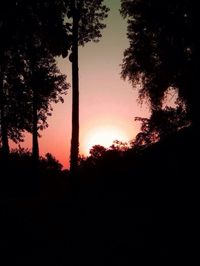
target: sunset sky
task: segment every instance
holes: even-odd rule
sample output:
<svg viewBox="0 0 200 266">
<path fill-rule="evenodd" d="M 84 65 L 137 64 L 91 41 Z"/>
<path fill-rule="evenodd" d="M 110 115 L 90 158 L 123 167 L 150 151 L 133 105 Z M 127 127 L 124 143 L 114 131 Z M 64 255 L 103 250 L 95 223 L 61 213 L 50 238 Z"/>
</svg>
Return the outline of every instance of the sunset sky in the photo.
<svg viewBox="0 0 200 266">
<path fill-rule="evenodd" d="M 148 108 L 137 103 L 137 92 L 132 88 L 130 83 L 123 81 L 120 76 L 123 52 L 128 46 L 128 42 L 126 36 L 126 22 L 121 16 L 119 12 L 120 4 L 120 0 L 105 0 L 105 2 L 110 9 L 109 15 L 105 22 L 107 26 L 102 33 L 102 37 L 99 43 L 89 43 L 84 47 L 79 47 L 80 103 L 80 154 L 88 154 L 90 145 L 99 144 L 107 146 L 112 145 L 112 141 L 116 139 L 126 141 L 133 139 L 139 128 L 139 123 L 134 121 L 134 116 L 141 116 L 143 117 L 148 115 Z M 65 169 L 69 167 L 69 157 L 71 134 L 71 87 L 65 97 L 65 104 L 55 104 L 52 116 L 48 118 L 49 128 L 41 132 L 42 137 L 39 139 L 40 149 L 40 154 L 43 155 L 48 152 L 52 153 L 63 165 Z M 58 63 L 59 67 L 63 73 L 67 75 L 67 81 L 71 83 L 71 65 L 66 57 L 64 60 L 59 58 Z M 25 141 L 22 147 L 31 147 L 31 137 L 27 136 Z"/>
</svg>

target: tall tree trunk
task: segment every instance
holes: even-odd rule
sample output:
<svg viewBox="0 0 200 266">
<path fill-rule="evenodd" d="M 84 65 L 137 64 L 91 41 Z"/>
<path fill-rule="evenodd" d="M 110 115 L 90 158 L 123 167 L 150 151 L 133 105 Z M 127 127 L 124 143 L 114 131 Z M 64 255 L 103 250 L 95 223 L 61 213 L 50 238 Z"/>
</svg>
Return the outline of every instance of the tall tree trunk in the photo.
<svg viewBox="0 0 200 266">
<path fill-rule="evenodd" d="M 32 138 L 32 157 L 34 161 L 35 162 L 37 163 L 39 159 L 39 152 L 38 135 L 38 122 L 37 105 L 37 94 L 36 89 L 33 89 L 33 119 Z"/>
<path fill-rule="evenodd" d="M 78 15 L 76 5 L 76 1 L 74 1 L 73 14 L 73 34 L 72 55 L 72 132 L 71 143 L 70 164 L 70 170 L 72 174 L 76 173 L 78 166 L 79 145 L 79 75 L 78 70 L 79 72 L 78 65 Z"/>
<path fill-rule="evenodd" d="M 2 149 L 2 153 L 5 158 L 7 158 L 9 154 L 9 149 L 8 134 L 8 130 L 6 118 L 5 111 L 4 95 L 3 90 L 3 72 L 1 68 L 0 79 L 0 120 L 1 126 L 0 124 L 1 129 L 1 133 Z"/>
</svg>

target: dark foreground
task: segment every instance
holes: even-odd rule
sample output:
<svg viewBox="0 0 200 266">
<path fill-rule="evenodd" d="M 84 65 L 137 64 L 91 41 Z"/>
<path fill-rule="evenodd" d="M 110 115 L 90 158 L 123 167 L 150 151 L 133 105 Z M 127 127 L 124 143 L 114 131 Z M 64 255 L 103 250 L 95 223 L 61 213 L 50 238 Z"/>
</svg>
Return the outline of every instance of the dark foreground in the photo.
<svg viewBox="0 0 200 266">
<path fill-rule="evenodd" d="M 1 226 L 0 231 L 1 265 L 138 265 L 157 264 L 155 265 L 188 264 L 193 265 L 197 258 L 198 252 L 198 217 L 199 210 L 198 195 L 199 157 L 194 153 L 198 151 L 197 135 L 187 130 L 182 133 L 152 147 L 136 156 L 129 152 L 123 159 L 113 158 L 91 169 L 81 170 L 79 185 L 72 187 L 69 182 L 69 175 L 65 173 L 42 172 L 40 168 L 36 174 L 26 162 L 1 164 Z"/>
</svg>

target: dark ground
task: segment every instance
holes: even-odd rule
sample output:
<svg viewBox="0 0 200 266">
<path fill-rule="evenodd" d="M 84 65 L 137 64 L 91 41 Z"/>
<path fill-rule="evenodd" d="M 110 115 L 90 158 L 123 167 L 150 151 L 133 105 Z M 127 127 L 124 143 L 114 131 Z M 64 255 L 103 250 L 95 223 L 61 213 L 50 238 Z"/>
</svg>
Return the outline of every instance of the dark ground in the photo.
<svg viewBox="0 0 200 266">
<path fill-rule="evenodd" d="M 186 264 L 194 265 L 198 252 L 198 220 L 199 207 L 198 194 L 199 162 L 197 136 L 198 134 L 190 129 L 186 129 L 178 134 L 145 150 L 136 156 L 130 150 L 123 159 L 114 159 L 104 162 L 92 170 L 86 170 L 80 173 L 80 186 L 70 187 L 67 173 L 60 175 L 40 171 L 36 174 L 30 171 L 31 167 L 28 162 L 1 164 L 1 225 L 0 229 L 1 265 L 105 265 L 144 265 L 151 264 L 155 265 Z"/>
</svg>

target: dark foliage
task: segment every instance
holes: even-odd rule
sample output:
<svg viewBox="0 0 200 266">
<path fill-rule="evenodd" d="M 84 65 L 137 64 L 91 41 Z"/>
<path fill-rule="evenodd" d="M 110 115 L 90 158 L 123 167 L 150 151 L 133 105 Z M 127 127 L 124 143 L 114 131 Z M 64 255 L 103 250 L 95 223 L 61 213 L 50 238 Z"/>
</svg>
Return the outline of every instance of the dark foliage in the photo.
<svg viewBox="0 0 200 266">
<path fill-rule="evenodd" d="M 138 0 L 134 1 L 126 0 L 122 0 L 121 9 L 121 13 L 123 17 L 128 19 L 128 31 L 127 35 L 129 40 L 129 46 L 124 53 L 124 58 L 122 66 L 122 77 L 127 78 L 134 84 L 140 83 L 139 95 L 141 99 L 145 99 L 149 100 L 152 110 L 160 108 L 165 93 L 170 87 L 178 90 L 179 99 L 186 104 L 187 110 L 191 120 L 198 126 L 199 122 L 198 109 L 199 63 L 200 62 L 199 45 L 200 41 L 198 31 L 199 19 L 198 6 L 197 1 L 185 0 L 167 1 L 147 0 Z"/>
<path fill-rule="evenodd" d="M 181 106 L 175 107 L 177 108 L 168 107 L 161 109 L 154 110 L 150 117 L 151 118 L 147 118 L 135 117 L 135 121 L 137 121 L 141 122 L 141 132 L 140 132 L 136 135 L 135 139 L 132 144 L 134 148 L 136 148 L 142 146 L 148 146 L 167 137 L 172 134 L 180 130 L 181 129 L 190 125 L 190 121 L 187 114 L 186 110 Z"/>
<path fill-rule="evenodd" d="M 23 133 L 25 130 L 33 132 L 33 151 L 34 157 L 38 158 L 39 154 L 39 150 L 37 141 L 38 129 L 42 129 L 47 126 L 46 119 L 51 110 L 50 101 L 54 102 L 63 101 L 62 94 L 66 91 L 67 85 L 65 81 L 65 76 L 60 73 L 56 65 L 55 56 L 61 55 L 66 56 L 71 44 L 70 41 L 68 25 L 64 20 L 66 9 L 64 1 L 60 0 L 44 1 L 40 0 L 32 1 L 27 1 L 21 0 L 19 1 L 10 0 L 1 2 L 0 21 L 0 33 L 1 37 L 0 52 L 0 131 L 2 150 L 6 157 L 9 152 L 9 139 L 18 142 L 23 140 Z"/>
</svg>

